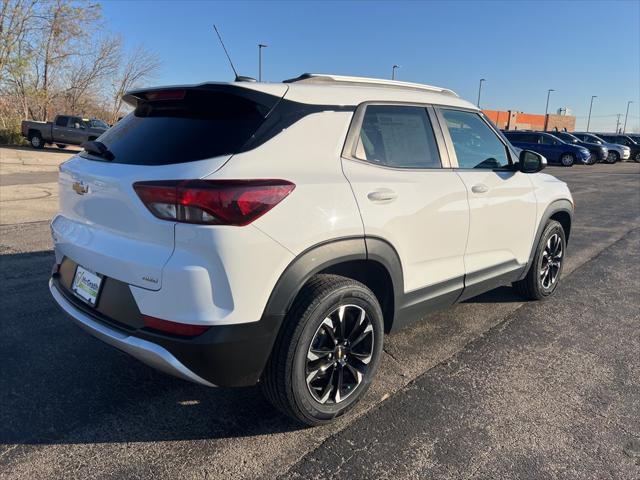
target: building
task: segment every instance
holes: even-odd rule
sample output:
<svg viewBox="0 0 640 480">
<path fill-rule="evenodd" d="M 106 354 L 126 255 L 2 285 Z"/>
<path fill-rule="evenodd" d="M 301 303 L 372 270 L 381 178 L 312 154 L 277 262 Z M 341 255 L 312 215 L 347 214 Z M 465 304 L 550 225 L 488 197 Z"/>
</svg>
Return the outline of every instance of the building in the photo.
<svg viewBox="0 0 640 480">
<path fill-rule="evenodd" d="M 524 113 L 525 112 L 508 111 L 483 110 L 484 114 L 498 126 L 501 130 L 548 130 L 546 131 L 560 130 L 575 131 L 576 117 L 566 114 L 550 114 L 544 115 Z"/>
</svg>

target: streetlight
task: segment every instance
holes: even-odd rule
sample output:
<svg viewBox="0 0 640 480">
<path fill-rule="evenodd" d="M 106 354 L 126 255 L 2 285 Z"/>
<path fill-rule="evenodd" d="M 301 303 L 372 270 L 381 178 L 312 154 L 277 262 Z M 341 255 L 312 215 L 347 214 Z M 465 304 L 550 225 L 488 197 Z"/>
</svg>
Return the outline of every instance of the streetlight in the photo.
<svg viewBox="0 0 640 480">
<path fill-rule="evenodd" d="M 395 80 L 395 75 L 396 69 L 399 69 L 400 67 L 400 65 L 393 65 L 392 70 L 392 80 Z"/>
<path fill-rule="evenodd" d="M 479 82 L 478 98 L 477 103 L 477 107 L 480 108 L 480 103 L 482 84 L 487 80 L 483 78 L 481 78 Z"/>
<path fill-rule="evenodd" d="M 264 44 L 258 44 L 259 54 L 259 71 L 258 80 L 261 81 L 262 81 L 262 49 L 268 47 L 268 45 Z"/>
<path fill-rule="evenodd" d="M 594 95 L 591 98 L 589 113 L 588 118 L 588 122 L 587 126 L 586 131 L 589 132 L 590 120 L 592 110 L 593 100 L 598 97 Z"/>
<path fill-rule="evenodd" d="M 550 93 L 556 91 L 553 89 L 548 89 L 545 112 L 545 118 L 544 131 L 547 131 L 548 121 L 548 107 L 549 103 Z"/>
<path fill-rule="evenodd" d="M 626 111 L 624 124 L 622 133 L 624 134 L 626 131 L 627 120 L 629 109 L 630 104 L 634 102 L 632 101 L 628 101 L 627 103 L 627 107 Z"/>
</svg>

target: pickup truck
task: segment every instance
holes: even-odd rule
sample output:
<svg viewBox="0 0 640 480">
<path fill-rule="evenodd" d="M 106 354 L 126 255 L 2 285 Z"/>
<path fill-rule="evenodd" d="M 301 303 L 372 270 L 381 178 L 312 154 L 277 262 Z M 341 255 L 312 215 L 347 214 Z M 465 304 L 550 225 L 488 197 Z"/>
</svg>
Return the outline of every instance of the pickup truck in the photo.
<svg viewBox="0 0 640 480">
<path fill-rule="evenodd" d="M 109 126 L 101 120 L 95 119 L 88 119 L 77 116 L 67 115 L 57 115 L 53 122 L 23 121 L 21 125 L 21 129 L 22 135 L 28 139 L 32 147 L 38 149 L 42 148 L 47 144 L 56 144 L 59 148 L 63 148 L 68 145 L 80 145 L 84 142 L 94 140 L 107 130 Z"/>
</svg>

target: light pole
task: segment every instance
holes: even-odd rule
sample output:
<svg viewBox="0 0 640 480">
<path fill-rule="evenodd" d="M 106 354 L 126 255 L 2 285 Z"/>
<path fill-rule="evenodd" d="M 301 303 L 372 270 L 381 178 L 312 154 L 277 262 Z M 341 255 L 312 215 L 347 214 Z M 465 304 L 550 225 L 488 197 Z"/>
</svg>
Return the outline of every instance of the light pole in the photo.
<svg viewBox="0 0 640 480">
<path fill-rule="evenodd" d="M 480 103 L 482 84 L 487 80 L 483 78 L 481 78 L 479 82 L 479 86 L 477 104 L 478 108 L 480 108 Z"/>
<path fill-rule="evenodd" d="M 545 116 L 544 131 L 547 131 L 548 121 L 548 110 L 550 95 L 550 93 L 556 91 L 553 89 L 548 89 L 545 111 Z"/>
<path fill-rule="evenodd" d="M 259 70 L 258 81 L 262 81 L 262 49 L 268 47 L 268 45 L 264 44 L 258 44 L 259 54 Z"/>
<path fill-rule="evenodd" d="M 589 132 L 590 120 L 592 110 L 593 100 L 598 97 L 594 95 L 594 96 L 591 97 L 590 107 L 589 111 L 588 120 L 586 131 Z"/>
<path fill-rule="evenodd" d="M 617 115 L 617 117 L 615 133 L 617 134 L 619 133 L 620 117 L 623 115 L 620 113 L 615 115 Z"/>
<path fill-rule="evenodd" d="M 628 101 L 627 103 L 627 107 L 626 111 L 624 124 L 623 127 L 623 135 L 626 131 L 626 128 L 628 115 L 629 109 L 630 104 L 634 102 L 632 101 Z"/>
<path fill-rule="evenodd" d="M 400 65 L 393 65 L 392 68 L 392 80 L 395 80 L 395 75 L 396 69 L 399 69 L 400 67 Z"/>
</svg>

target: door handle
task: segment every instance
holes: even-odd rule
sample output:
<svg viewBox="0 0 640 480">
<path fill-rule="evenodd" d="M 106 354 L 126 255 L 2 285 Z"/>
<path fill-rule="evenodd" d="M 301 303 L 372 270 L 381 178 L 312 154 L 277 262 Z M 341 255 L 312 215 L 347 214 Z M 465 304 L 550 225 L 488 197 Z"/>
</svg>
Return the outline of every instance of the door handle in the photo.
<svg viewBox="0 0 640 480">
<path fill-rule="evenodd" d="M 379 189 L 371 192 L 367 194 L 368 199 L 373 202 L 380 203 L 389 203 L 397 198 L 397 193 L 390 189 Z"/>
<path fill-rule="evenodd" d="M 472 192 L 475 193 L 485 193 L 489 191 L 489 189 L 487 185 L 483 184 L 476 184 L 471 187 Z"/>
</svg>

